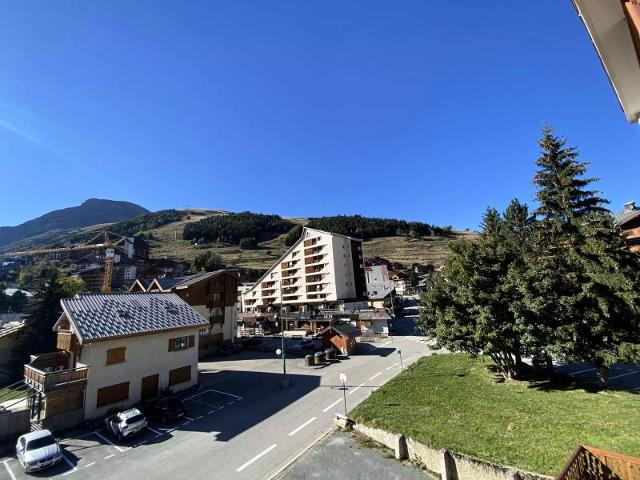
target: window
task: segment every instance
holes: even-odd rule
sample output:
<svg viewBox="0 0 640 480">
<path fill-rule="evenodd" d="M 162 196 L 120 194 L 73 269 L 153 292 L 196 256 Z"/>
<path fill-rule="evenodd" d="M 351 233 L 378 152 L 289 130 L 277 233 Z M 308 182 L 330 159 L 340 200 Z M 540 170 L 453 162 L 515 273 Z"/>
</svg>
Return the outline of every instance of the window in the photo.
<svg viewBox="0 0 640 480">
<path fill-rule="evenodd" d="M 128 399 L 129 395 L 129 382 L 122 383 L 110 386 L 97 389 L 97 402 L 96 407 L 99 407 L 119 402 Z"/>
<path fill-rule="evenodd" d="M 189 365 L 180 368 L 174 369 L 169 371 L 169 387 L 179 383 L 187 382 L 191 380 L 191 366 Z"/>
<path fill-rule="evenodd" d="M 118 347 L 107 350 L 106 359 L 106 365 L 116 364 L 125 362 L 125 355 L 126 347 Z"/>
<path fill-rule="evenodd" d="M 199 329 L 199 337 L 209 336 L 209 328 L 205 327 Z"/>
<path fill-rule="evenodd" d="M 168 351 L 174 351 L 187 349 L 195 346 L 195 335 L 188 335 L 190 336 L 185 336 L 169 339 L 169 344 Z"/>
</svg>

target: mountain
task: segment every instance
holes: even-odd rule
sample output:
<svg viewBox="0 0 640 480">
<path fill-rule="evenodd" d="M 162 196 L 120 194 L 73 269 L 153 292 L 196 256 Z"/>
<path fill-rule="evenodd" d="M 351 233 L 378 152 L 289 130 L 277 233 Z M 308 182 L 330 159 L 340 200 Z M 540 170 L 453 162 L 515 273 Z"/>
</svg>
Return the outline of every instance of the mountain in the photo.
<svg viewBox="0 0 640 480">
<path fill-rule="evenodd" d="M 10 226 L 0 227 L 0 247 L 29 237 L 66 229 L 84 227 L 91 225 L 124 221 L 150 211 L 136 204 L 130 202 L 99 199 L 87 199 L 80 205 L 50 212 L 40 217 L 28 221 L 16 226 Z"/>
</svg>

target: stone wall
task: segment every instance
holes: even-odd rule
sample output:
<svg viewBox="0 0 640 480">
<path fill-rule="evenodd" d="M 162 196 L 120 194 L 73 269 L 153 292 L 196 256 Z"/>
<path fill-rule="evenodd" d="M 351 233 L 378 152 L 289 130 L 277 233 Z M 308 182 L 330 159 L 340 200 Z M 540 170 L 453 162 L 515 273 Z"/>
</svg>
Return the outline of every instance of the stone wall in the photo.
<svg viewBox="0 0 640 480">
<path fill-rule="evenodd" d="M 470 456 L 429 447 L 409 437 L 360 424 L 355 424 L 353 428 L 357 431 L 377 442 L 393 450 L 397 459 L 412 459 L 423 465 L 426 469 L 434 474 L 439 475 L 442 480 L 553 480 L 552 477 L 523 471 L 510 467 L 491 463 L 483 460 L 476 459 Z"/>
</svg>

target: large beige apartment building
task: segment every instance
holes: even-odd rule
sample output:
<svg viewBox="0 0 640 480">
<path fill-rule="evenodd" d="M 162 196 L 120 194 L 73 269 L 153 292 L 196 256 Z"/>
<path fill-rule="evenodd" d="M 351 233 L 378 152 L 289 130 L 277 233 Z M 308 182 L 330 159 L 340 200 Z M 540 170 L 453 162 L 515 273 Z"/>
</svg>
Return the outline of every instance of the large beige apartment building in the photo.
<svg viewBox="0 0 640 480">
<path fill-rule="evenodd" d="M 362 240 L 310 228 L 304 228 L 300 239 L 253 285 L 245 288 L 241 295 L 242 311 L 246 314 L 256 314 L 275 311 L 282 307 L 289 312 L 304 312 L 317 307 L 331 308 L 342 302 L 367 300 L 367 292 L 364 265 Z"/>
</svg>

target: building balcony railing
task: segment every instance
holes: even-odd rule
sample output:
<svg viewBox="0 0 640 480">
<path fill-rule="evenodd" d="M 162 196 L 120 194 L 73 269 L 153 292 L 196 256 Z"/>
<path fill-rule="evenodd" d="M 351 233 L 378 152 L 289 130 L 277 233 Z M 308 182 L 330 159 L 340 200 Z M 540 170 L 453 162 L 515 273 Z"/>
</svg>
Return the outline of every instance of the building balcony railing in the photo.
<svg viewBox="0 0 640 480">
<path fill-rule="evenodd" d="M 282 272 L 282 275 L 283 279 L 286 278 L 291 277 L 296 275 L 299 269 L 297 268 L 288 270 Z"/>
<path fill-rule="evenodd" d="M 309 266 L 305 267 L 305 273 L 307 274 L 318 273 L 322 271 L 324 269 L 326 265 L 325 264 L 321 264 L 323 265 Z"/>
<path fill-rule="evenodd" d="M 312 239 L 308 239 L 304 241 L 304 248 L 313 246 L 319 242 L 319 238 L 314 238 Z"/>
<path fill-rule="evenodd" d="M 307 256 L 316 255 L 322 252 L 323 246 L 315 246 L 317 247 L 308 248 L 304 250 L 304 255 Z"/>
<path fill-rule="evenodd" d="M 309 265 L 318 263 L 322 261 L 325 255 L 316 255 L 314 256 L 305 258 L 305 265 Z"/>
<path fill-rule="evenodd" d="M 288 295 L 297 293 L 299 287 L 297 286 L 293 287 L 283 288 L 282 292 L 284 296 L 285 295 Z"/>
<path fill-rule="evenodd" d="M 293 285 L 298 282 L 299 279 L 297 278 L 290 278 L 282 281 L 282 286 L 284 287 Z"/>
<path fill-rule="evenodd" d="M 290 261 L 282 262 L 281 265 L 281 269 L 283 270 L 295 267 L 295 266 L 298 261 L 299 260 L 293 260 L 295 261 Z"/>
<path fill-rule="evenodd" d="M 638 228 L 635 228 L 624 231 L 624 234 L 627 239 L 632 239 L 639 238 L 640 236 L 640 227 L 636 227 Z"/>
<path fill-rule="evenodd" d="M 38 391 L 45 392 L 57 389 L 69 387 L 73 384 L 86 383 L 88 367 L 83 365 L 70 369 L 54 369 L 50 371 L 42 370 L 34 367 L 29 364 L 24 364 L 24 378 L 26 383 Z"/>
<path fill-rule="evenodd" d="M 321 274 L 317 275 L 311 275 L 306 277 L 306 284 L 323 282 L 324 279 L 326 274 Z"/>
</svg>

